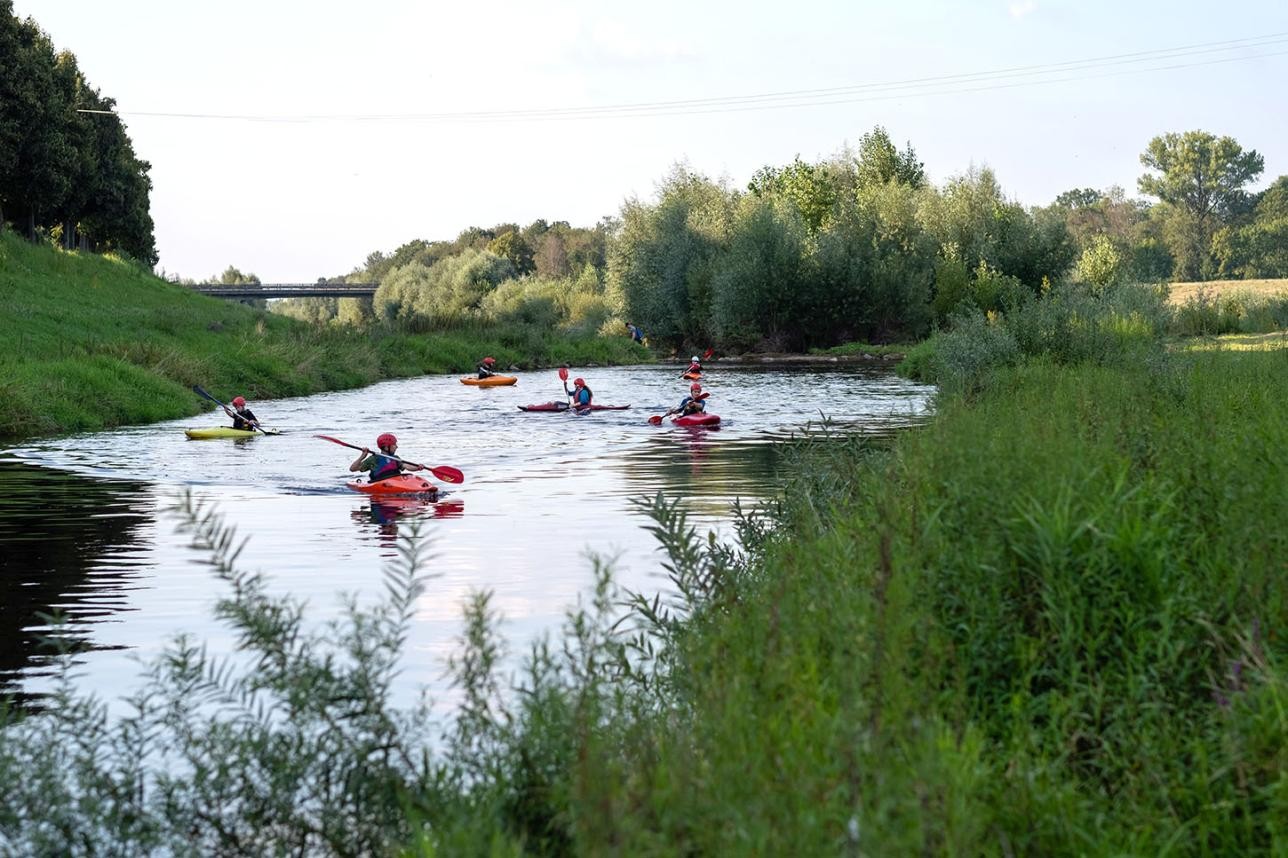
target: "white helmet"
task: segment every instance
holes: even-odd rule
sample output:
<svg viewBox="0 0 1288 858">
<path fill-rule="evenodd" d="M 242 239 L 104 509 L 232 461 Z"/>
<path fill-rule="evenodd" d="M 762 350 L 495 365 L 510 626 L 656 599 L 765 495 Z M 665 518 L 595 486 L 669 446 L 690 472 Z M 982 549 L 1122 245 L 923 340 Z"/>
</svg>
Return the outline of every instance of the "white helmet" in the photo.
<svg viewBox="0 0 1288 858">
<path fill-rule="evenodd" d="M 699 362 L 699 356 L 695 355 L 691 357 L 691 362 L 695 362 L 693 363 Z"/>
</svg>

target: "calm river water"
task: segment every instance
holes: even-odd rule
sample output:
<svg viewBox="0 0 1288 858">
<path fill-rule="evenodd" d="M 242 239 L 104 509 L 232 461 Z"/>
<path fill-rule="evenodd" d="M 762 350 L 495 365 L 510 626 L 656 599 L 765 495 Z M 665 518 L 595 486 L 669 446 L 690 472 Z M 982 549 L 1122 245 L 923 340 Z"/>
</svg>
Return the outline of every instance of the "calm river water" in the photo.
<svg viewBox="0 0 1288 858">
<path fill-rule="evenodd" d="M 632 367 L 581 370 L 600 403 L 633 405 L 629 411 L 576 415 L 520 413 L 514 406 L 563 398 L 555 371 L 522 373 L 517 386 L 477 390 L 445 376 L 392 381 L 357 390 L 250 404 L 265 423 L 287 434 L 242 440 L 188 441 L 183 428 L 220 425 L 213 416 L 35 442 L 0 453 L 0 692 L 41 695 L 51 684 L 40 613 L 64 612 L 81 647 L 79 686 L 111 699 L 139 684 L 140 665 L 180 632 L 192 633 L 214 652 L 228 652 L 232 639 L 210 610 L 222 589 L 167 509 L 185 488 L 216 506 L 249 542 L 239 565 L 267 573 L 276 589 L 308 600 L 310 618 L 325 620 L 342 614 L 342 592 L 370 601 L 382 593 L 381 567 L 415 520 L 431 545 L 430 579 L 418 605 L 399 693 L 427 686 L 443 702 L 443 662 L 457 646 L 462 602 L 473 589 L 491 589 L 514 650 L 543 632 L 557 630 L 564 612 L 591 584 L 590 552 L 614 558 L 619 582 L 648 593 L 666 587 L 655 542 L 631 502 L 658 492 L 681 497 L 699 528 L 726 531 L 734 498 L 749 506 L 774 494 L 780 477 L 773 445 L 825 413 L 842 428 L 884 434 L 923 420 L 932 389 L 900 379 L 881 366 L 732 367 L 716 363 L 708 374 L 708 410 L 725 418 L 719 431 L 648 426 L 648 415 L 675 405 L 688 387 L 673 367 Z M 459 467 L 467 478 L 432 502 L 378 502 L 344 487 L 354 452 L 311 437 L 318 432 L 368 446 L 382 430 L 399 435 L 399 452 L 416 461 Z"/>
</svg>

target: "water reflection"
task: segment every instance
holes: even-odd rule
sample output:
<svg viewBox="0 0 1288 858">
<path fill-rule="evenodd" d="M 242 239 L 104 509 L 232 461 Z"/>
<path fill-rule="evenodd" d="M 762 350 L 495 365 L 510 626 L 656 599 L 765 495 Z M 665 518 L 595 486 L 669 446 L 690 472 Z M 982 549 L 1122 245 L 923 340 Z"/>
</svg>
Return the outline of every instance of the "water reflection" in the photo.
<svg viewBox="0 0 1288 858">
<path fill-rule="evenodd" d="M 72 648 L 82 651 L 103 648 L 90 637 L 92 627 L 129 608 L 125 597 L 141 573 L 134 556 L 141 550 L 153 520 L 152 504 L 143 487 L 135 483 L 95 481 L 64 472 L 35 467 L 9 459 L 0 459 L 0 610 L 0 693 L 25 699 L 18 689 L 18 678 L 48 674 L 53 650 L 42 641 L 49 630 L 42 616 L 60 612 L 68 621 L 64 631 Z"/>
<path fill-rule="evenodd" d="M 780 492 L 787 466 L 776 444 L 824 411 L 846 432 L 888 433 L 923 420 L 930 389 L 879 372 L 831 367 L 718 367 L 707 384 L 723 422 L 720 430 L 648 425 L 648 416 L 669 409 L 684 391 L 670 367 L 595 368 L 595 392 L 603 402 L 633 403 L 633 409 L 579 417 L 520 413 L 514 405 L 548 398 L 553 373 L 523 377 L 520 389 L 481 394 L 451 378 L 402 379 L 355 390 L 263 403 L 284 435 L 197 443 L 183 437 L 192 419 L 33 442 L 16 452 L 0 478 L 0 680 L 34 693 L 49 688 L 35 652 L 41 611 L 60 607 L 73 616 L 86 649 L 82 686 L 108 696 L 120 695 L 139 674 L 132 657 L 149 658 L 176 632 L 188 632 L 220 654 L 235 644 L 210 610 L 223 591 L 167 515 L 154 522 L 156 509 L 185 489 L 218 510 L 247 542 L 238 564 L 266 573 L 275 590 L 308 601 L 311 615 L 322 622 L 339 616 L 337 592 L 373 599 L 381 594 L 379 567 L 397 555 L 397 540 L 417 528 L 431 545 L 433 586 L 422 599 L 409 638 L 410 654 L 404 681 L 409 689 L 442 682 L 441 658 L 459 635 L 459 606 L 470 589 L 492 589 L 514 650 L 560 623 L 564 611 L 591 584 L 588 552 L 613 558 L 622 585 L 645 592 L 669 586 L 660 576 L 658 547 L 634 501 L 660 492 L 682 501 L 695 527 L 722 531 L 731 526 L 731 505 L 753 508 Z M 363 497 L 344 488 L 349 458 L 313 434 L 372 439 L 379 429 L 395 432 L 416 461 L 460 467 L 467 481 L 439 499 Z"/>
<path fill-rule="evenodd" d="M 367 505 L 352 510 L 351 518 L 362 526 L 363 530 L 376 536 L 378 541 L 390 551 L 382 551 L 382 556 L 394 556 L 397 540 L 402 533 L 399 526 L 400 522 L 428 519 L 458 518 L 464 515 L 465 503 L 460 499 L 433 500 L 428 498 L 412 496 L 403 497 L 391 496 L 370 499 Z"/>
</svg>

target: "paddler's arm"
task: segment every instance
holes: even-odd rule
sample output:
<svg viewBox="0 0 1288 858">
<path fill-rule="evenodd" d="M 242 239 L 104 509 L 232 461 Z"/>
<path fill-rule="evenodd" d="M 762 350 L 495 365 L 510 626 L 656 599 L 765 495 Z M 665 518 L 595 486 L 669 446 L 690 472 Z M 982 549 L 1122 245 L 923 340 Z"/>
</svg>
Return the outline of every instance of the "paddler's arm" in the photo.
<svg viewBox="0 0 1288 858">
<path fill-rule="evenodd" d="M 370 450 L 363 448 L 357 458 L 349 467 L 349 471 L 354 472 L 364 470 L 361 466 L 362 464 L 370 454 Z"/>
</svg>

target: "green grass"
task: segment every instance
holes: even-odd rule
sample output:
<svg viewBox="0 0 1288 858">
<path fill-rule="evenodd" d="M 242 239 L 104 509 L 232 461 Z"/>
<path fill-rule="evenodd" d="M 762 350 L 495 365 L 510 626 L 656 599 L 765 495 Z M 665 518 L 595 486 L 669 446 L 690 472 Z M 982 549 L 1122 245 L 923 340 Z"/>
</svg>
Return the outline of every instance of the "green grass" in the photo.
<svg viewBox="0 0 1288 858">
<path fill-rule="evenodd" d="M 255 668 L 244 674 L 214 660 L 195 640 L 177 643 L 151 667 L 152 684 L 118 723 L 62 682 L 45 715 L 5 724 L 0 717 L 1 836 L 25 854 L 56 854 L 90 838 L 105 851 L 130 855 L 176 847 L 238 851 L 429 855 L 460 854 L 1283 855 L 1288 849 L 1288 531 L 1288 351 L 1153 353 L 1147 361 L 1067 364 L 1031 358 L 995 371 L 988 385 L 942 397 L 934 421 L 881 447 L 858 438 L 805 440 L 786 451 L 788 491 L 771 515 L 740 520 L 745 553 L 731 552 L 693 532 L 679 507 L 658 500 L 650 507 L 675 593 L 662 601 L 621 594 L 598 563 L 594 591 L 570 612 L 557 640 L 537 642 L 516 675 L 504 660 L 502 631 L 487 593 L 466 600 L 466 631 L 449 669 L 459 707 L 448 725 L 390 709 L 390 682 L 425 582 L 416 571 L 425 545 L 413 535 L 387 574 L 385 599 L 320 632 L 306 630 L 303 605 L 235 566 L 238 548 L 217 520 L 189 507 L 183 518 L 230 589 L 217 608 Z"/>
<path fill-rule="evenodd" d="M 196 414 L 207 406 L 189 390 L 195 383 L 227 398 L 240 393 L 253 400 L 359 386 L 385 378 L 440 372 L 469 372 L 484 354 L 493 354 L 503 366 L 537 367 L 565 363 L 577 365 L 641 362 L 649 357 L 626 338 L 564 338 L 533 327 L 482 327 L 424 335 L 312 327 L 289 318 L 198 294 L 114 258 L 36 246 L 7 233 L 0 235 L 0 391 L 7 403 L 0 415 L 0 437 L 23 437 L 153 421 Z"/>
<path fill-rule="evenodd" d="M 816 348 L 811 350 L 810 354 L 834 356 L 850 356 L 866 354 L 880 356 L 889 354 L 900 355 L 905 354 L 916 345 L 911 343 L 878 345 L 862 342 L 850 342 L 827 348 Z"/>
</svg>

